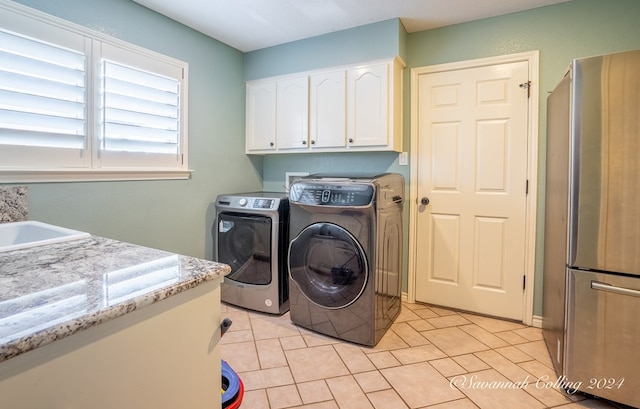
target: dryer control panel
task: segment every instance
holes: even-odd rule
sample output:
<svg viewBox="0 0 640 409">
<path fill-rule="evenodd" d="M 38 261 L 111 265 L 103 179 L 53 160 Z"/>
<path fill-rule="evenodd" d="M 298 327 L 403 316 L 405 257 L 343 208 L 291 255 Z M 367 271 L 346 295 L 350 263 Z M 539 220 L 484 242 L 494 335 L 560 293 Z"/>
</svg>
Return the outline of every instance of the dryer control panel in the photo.
<svg viewBox="0 0 640 409">
<path fill-rule="evenodd" d="M 282 210 L 287 211 L 289 207 L 289 202 L 285 193 L 273 192 L 252 192 L 250 193 L 243 193 L 219 195 L 216 200 L 216 207 L 217 211 L 234 211 L 259 212 L 259 214 L 271 213 L 272 214 Z"/>
<path fill-rule="evenodd" d="M 373 186 L 369 184 L 360 184 L 356 183 L 342 184 L 331 184 L 300 182 L 294 182 L 291 187 L 290 192 L 290 200 L 297 203 L 309 205 L 330 206 L 367 206 L 373 202 L 375 191 Z"/>
</svg>

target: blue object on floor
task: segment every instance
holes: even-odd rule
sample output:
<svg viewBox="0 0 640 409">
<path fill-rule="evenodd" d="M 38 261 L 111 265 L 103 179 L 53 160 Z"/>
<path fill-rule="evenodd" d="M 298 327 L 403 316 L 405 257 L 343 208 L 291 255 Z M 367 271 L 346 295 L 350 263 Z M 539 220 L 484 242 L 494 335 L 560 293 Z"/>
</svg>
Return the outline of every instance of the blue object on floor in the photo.
<svg viewBox="0 0 640 409">
<path fill-rule="evenodd" d="M 222 366 L 221 374 L 222 378 L 222 409 L 234 409 L 239 407 L 243 397 L 244 391 L 243 385 L 240 379 L 233 369 L 228 365 L 226 361 L 221 360 Z"/>
</svg>

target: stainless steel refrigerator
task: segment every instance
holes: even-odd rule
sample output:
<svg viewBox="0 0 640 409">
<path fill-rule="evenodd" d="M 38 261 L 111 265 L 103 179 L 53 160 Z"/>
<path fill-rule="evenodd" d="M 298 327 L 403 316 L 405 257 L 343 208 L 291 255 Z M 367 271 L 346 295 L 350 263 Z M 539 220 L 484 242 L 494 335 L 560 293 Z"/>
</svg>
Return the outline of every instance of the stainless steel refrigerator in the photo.
<svg viewBox="0 0 640 409">
<path fill-rule="evenodd" d="M 549 96 L 547 102 L 547 152 L 543 300 L 543 334 L 559 379 L 569 391 L 574 388 L 579 391 L 640 408 L 640 50 L 574 60 L 564 78 Z"/>
</svg>

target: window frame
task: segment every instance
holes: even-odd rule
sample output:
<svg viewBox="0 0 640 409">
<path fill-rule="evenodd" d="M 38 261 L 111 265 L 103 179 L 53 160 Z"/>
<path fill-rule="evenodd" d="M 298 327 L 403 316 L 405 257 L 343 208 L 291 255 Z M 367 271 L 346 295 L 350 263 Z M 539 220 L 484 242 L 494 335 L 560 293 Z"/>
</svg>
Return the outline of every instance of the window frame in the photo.
<svg viewBox="0 0 640 409">
<path fill-rule="evenodd" d="M 60 166 L 58 158 L 47 163 L 49 155 L 56 156 L 53 148 L 39 147 L 33 148 L 14 145 L 10 147 L 12 155 L 28 156 L 25 161 L 13 161 L 7 167 L 0 162 L 0 183 L 70 182 L 75 181 L 156 180 L 189 179 L 192 171 L 188 166 L 188 63 L 118 39 L 16 3 L 0 0 L 0 28 L 53 44 L 66 45 L 51 39 L 50 33 L 57 33 L 54 37 L 77 36 L 84 37 L 86 103 L 86 141 L 84 149 L 73 151 L 80 154 L 82 160 L 74 159 L 73 164 L 62 161 L 67 166 Z M 174 161 L 156 160 L 161 156 L 144 153 L 100 151 L 101 126 L 100 121 L 101 68 L 103 55 L 109 55 L 108 60 L 143 70 L 151 65 L 159 69 L 148 71 L 160 74 L 169 72 L 182 78 L 174 78 L 179 84 L 179 152 Z M 46 163 L 41 167 L 35 167 L 32 163 Z M 103 161 L 103 156 L 109 157 L 109 161 Z M 45 162 L 37 162 L 39 157 Z M 1 149 L 9 145 L 0 145 Z"/>
</svg>

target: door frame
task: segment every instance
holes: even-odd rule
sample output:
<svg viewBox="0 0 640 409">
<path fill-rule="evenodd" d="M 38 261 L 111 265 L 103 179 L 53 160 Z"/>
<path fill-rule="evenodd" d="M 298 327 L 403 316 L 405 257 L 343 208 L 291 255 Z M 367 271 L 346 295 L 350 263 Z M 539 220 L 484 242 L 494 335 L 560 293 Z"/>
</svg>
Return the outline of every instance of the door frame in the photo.
<svg viewBox="0 0 640 409">
<path fill-rule="evenodd" d="M 419 148 L 418 121 L 419 109 L 418 80 L 421 75 L 501 64 L 520 62 L 524 61 L 528 62 L 529 74 L 529 97 L 527 134 L 527 169 L 528 191 L 526 199 L 525 230 L 525 261 L 524 272 L 526 277 L 523 304 L 523 313 L 522 322 L 528 325 L 533 325 L 533 308 L 535 279 L 536 235 L 538 154 L 539 88 L 539 50 L 526 52 L 443 64 L 411 68 L 411 139 L 410 148 L 409 224 L 408 285 L 407 302 L 415 302 L 416 282 L 417 233 L 418 199 L 417 195 L 418 185 L 418 158 Z"/>
</svg>

